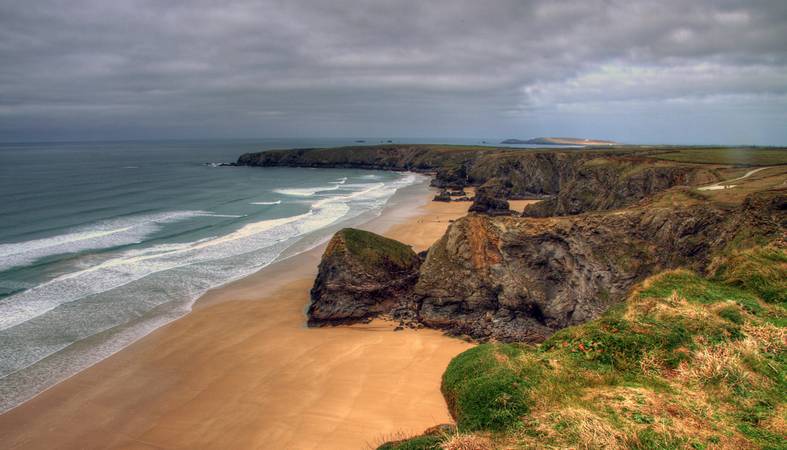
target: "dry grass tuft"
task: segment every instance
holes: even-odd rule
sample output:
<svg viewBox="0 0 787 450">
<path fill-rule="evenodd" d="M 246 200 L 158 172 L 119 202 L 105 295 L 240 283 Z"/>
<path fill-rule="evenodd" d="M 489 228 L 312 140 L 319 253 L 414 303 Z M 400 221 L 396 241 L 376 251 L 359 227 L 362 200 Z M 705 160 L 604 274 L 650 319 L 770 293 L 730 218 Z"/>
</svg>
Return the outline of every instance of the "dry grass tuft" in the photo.
<svg viewBox="0 0 787 450">
<path fill-rule="evenodd" d="M 482 436 L 471 434 L 454 434 L 441 445 L 441 450 L 492 450 L 493 448 L 492 442 L 487 438 Z"/>
<path fill-rule="evenodd" d="M 764 428 L 765 428 L 776 434 L 779 434 L 784 436 L 787 435 L 787 407 L 783 404 L 778 406 L 775 412 L 772 417 L 763 423 Z"/>
<path fill-rule="evenodd" d="M 621 431 L 614 428 L 606 421 L 590 411 L 585 409 L 573 408 L 565 408 L 559 412 L 560 418 L 573 424 L 574 430 L 578 434 L 578 439 L 582 448 L 600 448 L 613 449 L 624 448 L 624 436 Z"/>
<path fill-rule="evenodd" d="M 667 319 L 675 317 L 682 317 L 689 321 L 704 322 L 717 321 L 708 310 L 708 309 L 699 304 L 691 303 L 686 299 L 680 296 L 674 291 L 667 301 L 657 302 L 653 308 L 654 316 L 659 319 Z"/>
<path fill-rule="evenodd" d="M 787 334 L 785 328 L 781 328 L 769 323 L 762 325 L 753 325 L 748 323 L 743 326 L 743 332 L 757 343 L 762 351 L 769 353 L 778 353 L 787 350 Z"/>
<path fill-rule="evenodd" d="M 722 381 L 730 377 L 733 372 L 738 372 L 742 371 L 739 358 L 725 347 L 718 347 L 710 348 L 704 347 L 694 352 L 691 364 L 683 363 L 678 367 L 678 373 L 684 377 L 706 383 L 712 380 L 718 381 Z"/>
</svg>

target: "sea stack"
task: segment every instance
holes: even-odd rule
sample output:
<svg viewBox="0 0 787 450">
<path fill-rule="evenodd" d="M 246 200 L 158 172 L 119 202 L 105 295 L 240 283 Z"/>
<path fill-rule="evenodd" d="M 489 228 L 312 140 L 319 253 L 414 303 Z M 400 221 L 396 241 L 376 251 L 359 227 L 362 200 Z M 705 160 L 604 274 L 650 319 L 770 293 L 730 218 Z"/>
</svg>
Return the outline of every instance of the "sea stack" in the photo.
<svg viewBox="0 0 787 450">
<path fill-rule="evenodd" d="M 417 254 L 408 246 L 397 241 L 369 232 L 351 228 L 345 228 L 336 233 L 329 243 L 320 262 L 318 275 L 311 291 L 311 302 L 308 312 L 308 326 L 349 323 L 366 321 L 380 314 L 389 313 L 411 302 L 413 289 L 416 282 L 421 261 Z"/>
</svg>

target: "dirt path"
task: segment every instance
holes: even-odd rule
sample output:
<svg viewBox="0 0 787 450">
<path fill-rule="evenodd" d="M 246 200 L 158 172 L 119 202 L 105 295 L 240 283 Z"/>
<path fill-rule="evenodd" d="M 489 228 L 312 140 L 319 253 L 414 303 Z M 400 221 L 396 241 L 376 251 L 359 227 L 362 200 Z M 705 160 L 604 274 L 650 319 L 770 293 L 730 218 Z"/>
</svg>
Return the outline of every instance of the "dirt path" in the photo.
<svg viewBox="0 0 787 450">
<path fill-rule="evenodd" d="M 754 174 L 763 170 L 772 168 L 774 166 L 770 166 L 766 167 L 761 167 L 750 171 L 740 177 L 728 180 L 721 181 L 709 186 L 699 187 L 698 190 L 718 190 L 737 187 L 734 185 L 730 185 L 730 183 L 742 180 L 747 178 Z"/>
</svg>

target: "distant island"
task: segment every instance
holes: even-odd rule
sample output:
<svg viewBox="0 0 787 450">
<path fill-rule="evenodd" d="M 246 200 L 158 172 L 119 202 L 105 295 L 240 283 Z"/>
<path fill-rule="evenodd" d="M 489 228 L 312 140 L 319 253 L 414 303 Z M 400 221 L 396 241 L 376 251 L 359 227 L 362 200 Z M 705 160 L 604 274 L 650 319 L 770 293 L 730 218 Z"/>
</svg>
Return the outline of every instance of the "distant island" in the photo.
<svg viewBox="0 0 787 450">
<path fill-rule="evenodd" d="M 592 139 L 557 137 L 539 137 L 527 140 L 515 139 L 507 139 L 501 142 L 501 144 L 517 144 L 540 145 L 569 145 L 596 146 L 618 145 L 620 144 L 614 141 Z"/>
</svg>

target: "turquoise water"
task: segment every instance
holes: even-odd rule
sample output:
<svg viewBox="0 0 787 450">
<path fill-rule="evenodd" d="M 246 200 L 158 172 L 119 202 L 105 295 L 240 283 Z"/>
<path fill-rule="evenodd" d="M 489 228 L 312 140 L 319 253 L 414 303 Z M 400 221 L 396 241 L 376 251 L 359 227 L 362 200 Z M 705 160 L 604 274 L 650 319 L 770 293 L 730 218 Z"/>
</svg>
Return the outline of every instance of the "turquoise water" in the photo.
<svg viewBox="0 0 787 450">
<path fill-rule="evenodd" d="M 311 248 L 326 240 L 337 228 L 375 216 L 397 190 L 425 179 L 412 174 L 344 169 L 319 169 L 220 167 L 206 163 L 234 161 L 241 153 L 267 148 L 342 145 L 352 141 L 288 141 L 158 142 L 29 144 L 0 144 L 0 335 L 0 412 L 9 409 L 56 382 L 100 360 L 151 331 L 189 312 L 195 299 L 209 289 L 247 275 L 283 257 Z"/>
</svg>

